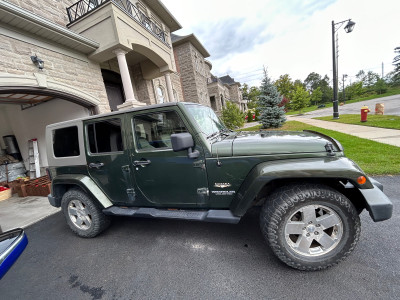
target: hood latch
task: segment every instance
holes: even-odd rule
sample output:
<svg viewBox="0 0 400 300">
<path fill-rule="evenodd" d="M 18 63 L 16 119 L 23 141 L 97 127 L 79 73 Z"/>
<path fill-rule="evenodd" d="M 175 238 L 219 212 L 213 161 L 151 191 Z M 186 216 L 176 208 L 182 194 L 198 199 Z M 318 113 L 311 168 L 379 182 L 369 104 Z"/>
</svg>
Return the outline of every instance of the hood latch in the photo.
<svg viewBox="0 0 400 300">
<path fill-rule="evenodd" d="M 328 142 L 325 146 L 326 151 L 328 152 L 328 156 L 334 156 L 336 155 L 334 151 L 334 148 L 332 143 Z"/>
</svg>

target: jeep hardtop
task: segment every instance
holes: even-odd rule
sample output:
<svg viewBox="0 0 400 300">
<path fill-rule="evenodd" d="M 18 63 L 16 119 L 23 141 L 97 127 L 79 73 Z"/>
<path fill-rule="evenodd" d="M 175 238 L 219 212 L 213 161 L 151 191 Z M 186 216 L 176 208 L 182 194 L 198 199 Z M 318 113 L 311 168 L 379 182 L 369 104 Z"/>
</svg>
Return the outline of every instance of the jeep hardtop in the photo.
<svg viewBox="0 0 400 300">
<path fill-rule="evenodd" d="M 354 248 L 360 236 L 360 223 L 359 214 L 366 208 L 374 222 L 390 219 L 392 212 L 392 202 L 384 195 L 382 185 L 365 174 L 356 163 L 345 157 L 342 145 L 334 139 L 317 132 L 308 131 L 298 132 L 275 131 L 237 132 L 227 129 L 211 108 L 197 104 L 180 102 L 156 105 L 73 120 L 47 126 L 46 132 L 49 173 L 52 180 L 52 191 L 48 198 L 51 205 L 61 207 L 67 223 L 73 232 L 82 237 L 95 237 L 110 225 L 110 216 L 120 216 L 164 218 L 237 224 L 252 206 L 261 206 L 260 226 L 265 239 L 280 260 L 292 267 L 304 270 L 315 270 L 327 268 L 343 260 Z"/>
</svg>

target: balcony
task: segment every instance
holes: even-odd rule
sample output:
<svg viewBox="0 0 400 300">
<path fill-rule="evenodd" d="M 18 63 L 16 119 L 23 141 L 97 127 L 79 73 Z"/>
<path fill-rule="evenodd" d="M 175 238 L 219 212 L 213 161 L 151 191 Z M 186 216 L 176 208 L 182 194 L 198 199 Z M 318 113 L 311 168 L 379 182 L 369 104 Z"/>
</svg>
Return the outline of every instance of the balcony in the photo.
<svg viewBox="0 0 400 300">
<path fill-rule="evenodd" d="M 104 5 L 111 2 L 120 9 L 132 19 L 149 32 L 159 40 L 169 47 L 166 33 L 156 24 L 152 21 L 140 10 L 128 0 L 80 0 L 68 8 L 67 7 L 67 12 L 70 23 L 67 25 L 70 27 L 77 21 L 100 8 Z"/>
</svg>

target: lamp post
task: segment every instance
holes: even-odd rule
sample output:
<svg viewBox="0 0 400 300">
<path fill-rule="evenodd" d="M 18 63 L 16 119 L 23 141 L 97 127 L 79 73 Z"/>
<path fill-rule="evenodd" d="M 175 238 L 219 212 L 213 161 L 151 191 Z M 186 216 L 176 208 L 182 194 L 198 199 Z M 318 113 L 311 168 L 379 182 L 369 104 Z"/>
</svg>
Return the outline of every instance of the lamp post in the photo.
<svg viewBox="0 0 400 300">
<path fill-rule="evenodd" d="M 336 22 L 332 21 L 332 39 L 333 71 L 333 92 L 334 96 L 333 103 L 333 119 L 339 119 L 338 102 L 338 88 L 337 67 L 336 57 L 335 40 L 335 34 L 338 29 L 343 25 L 343 23 L 347 22 L 346 26 L 344 28 L 345 32 L 348 33 L 352 32 L 356 22 L 352 22 L 350 18 L 347 20 L 335 23 Z"/>
<path fill-rule="evenodd" d="M 343 101 L 345 105 L 345 100 L 346 102 L 345 97 L 345 78 L 349 77 L 348 76 L 347 74 L 343 74 Z"/>
</svg>

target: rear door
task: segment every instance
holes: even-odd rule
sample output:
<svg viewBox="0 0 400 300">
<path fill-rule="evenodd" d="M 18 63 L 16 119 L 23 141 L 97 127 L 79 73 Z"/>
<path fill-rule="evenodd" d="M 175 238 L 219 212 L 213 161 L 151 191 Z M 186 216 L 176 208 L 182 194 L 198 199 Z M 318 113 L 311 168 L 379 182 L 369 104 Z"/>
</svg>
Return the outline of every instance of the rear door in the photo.
<svg viewBox="0 0 400 300">
<path fill-rule="evenodd" d="M 204 206 L 208 199 L 208 184 L 204 160 L 204 150 L 195 139 L 195 149 L 199 150 L 200 156 L 195 159 L 188 158 L 188 151 L 173 152 L 171 144 L 171 134 L 191 131 L 190 127 L 176 107 L 145 113 L 141 112 L 134 112 L 127 116 L 130 118 L 133 141 L 131 152 L 131 160 L 137 191 L 138 200 L 144 205 L 160 207 L 191 207 Z"/>
<path fill-rule="evenodd" d="M 125 145 L 122 128 L 124 115 L 122 115 L 113 116 L 87 121 L 85 124 L 85 138 L 88 169 L 90 176 L 110 199 L 115 204 L 119 204 L 128 205 L 134 201 L 130 192 L 133 183 L 130 175 L 129 162 L 129 151 Z"/>
</svg>

